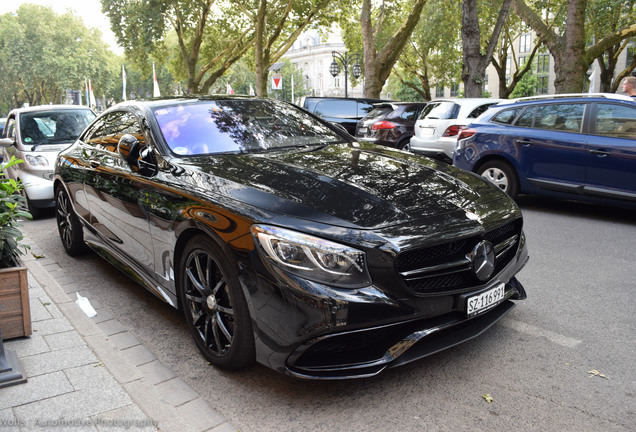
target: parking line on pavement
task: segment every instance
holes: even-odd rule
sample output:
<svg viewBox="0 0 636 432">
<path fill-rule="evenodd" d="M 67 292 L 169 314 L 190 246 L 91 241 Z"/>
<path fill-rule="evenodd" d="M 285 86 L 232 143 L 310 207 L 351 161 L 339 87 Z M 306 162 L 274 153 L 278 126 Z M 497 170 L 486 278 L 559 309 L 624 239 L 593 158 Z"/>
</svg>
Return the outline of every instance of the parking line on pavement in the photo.
<svg viewBox="0 0 636 432">
<path fill-rule="evenodd" d="M 569 348 L 573 348 L 580 344 L 583 341 L 572 338 L 556 333 L 512 319 L 502 320 L 502 325 L 508 328 L 534 336 L 541 337 L 559 345 Z"/>
</svg>

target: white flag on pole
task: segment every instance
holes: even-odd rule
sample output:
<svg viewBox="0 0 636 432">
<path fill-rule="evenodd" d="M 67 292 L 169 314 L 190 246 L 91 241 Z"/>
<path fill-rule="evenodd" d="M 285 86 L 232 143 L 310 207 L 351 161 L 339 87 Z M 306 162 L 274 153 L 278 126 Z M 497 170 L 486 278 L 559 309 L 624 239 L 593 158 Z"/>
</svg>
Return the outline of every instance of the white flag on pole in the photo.
<svg viewBox="0 0 636 432">
<path fill-rule="evenodd" d="M 91 107 L 91 108 L 95 109 L 96 107 L 96 101 L 92 87 L 92 84 L 90 79 L 88 79 L 89 91 L 89 103 Z"/>
<path fill-rule="evenodd" d="M 251 83 L 250 84 L 250 96 L 255 96 L 255 92 Z"/>
<path fill-rule="evenodd" d="M 592 73 L 589 78 L 590 80 L 590 84 L 588 93 L 595 93 L 596 84 L 597 78 L 598 72 L 597 74 L 597 69 L 594 69 Z"/>
<path fill-rule="evenodd" d="M 156 75 L 155 66 L 154 61 L 153 64 L 153 97 L 160 97 L 160 92 Z"/>
<path fill-rule="evenodd" d="M 123 84 L 122 99 L 124 101 L 128 100 L 127 99 L 126 95 L 127 91 L 127 85 L 126 74 L 124 66 L 122 64 L 122 80 Z"/>
</svg>

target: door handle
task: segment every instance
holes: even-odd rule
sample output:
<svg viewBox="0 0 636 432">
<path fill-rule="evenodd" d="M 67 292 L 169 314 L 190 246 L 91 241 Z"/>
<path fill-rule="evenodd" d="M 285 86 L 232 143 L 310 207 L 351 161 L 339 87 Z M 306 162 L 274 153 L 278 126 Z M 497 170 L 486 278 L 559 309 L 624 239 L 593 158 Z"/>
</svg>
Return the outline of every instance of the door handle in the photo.
<svg viewBox="0 0 636 432">
<path fill-rule="evenodd" d="M 100 162 L 95 160 L 91 160 L 89 163 L 92 168 L 97 168 L 101 166 L 101 164 Z"/>
<path fill-rule="evenodd" d="M 601 157 L 605 157 L 610 155 L 611 154 L 607 151 L 602 149 L 593 149 L 589 150 L 590 153 Z"/>
<path fill-rule="evenodd" d="M 523 139 L 518 139 L 520 140 L 515 140 L 515 143 L 520 144 L 525 147 L 528 147 L 532 145 L 532 141 Z"/>
</svg>

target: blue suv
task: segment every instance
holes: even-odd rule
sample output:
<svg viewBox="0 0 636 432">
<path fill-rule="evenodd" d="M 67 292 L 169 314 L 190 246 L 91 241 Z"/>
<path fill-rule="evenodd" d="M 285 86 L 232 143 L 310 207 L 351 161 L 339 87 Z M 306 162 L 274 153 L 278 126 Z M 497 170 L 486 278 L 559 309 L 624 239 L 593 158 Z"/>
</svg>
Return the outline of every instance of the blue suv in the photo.
<svg viewBox="0 0 636 432">
<path fill-rule="evenodd" d="M 509 101 L 493 106 L 461 132 L 454 155 L 454 165 L 483 176 L 514 198 L 521 193 L 544 195 L 602 203 L 636 206 L 636 100 L 627 96 L 612 94 L 575 94 L 525 98 Z"/>
</svg>

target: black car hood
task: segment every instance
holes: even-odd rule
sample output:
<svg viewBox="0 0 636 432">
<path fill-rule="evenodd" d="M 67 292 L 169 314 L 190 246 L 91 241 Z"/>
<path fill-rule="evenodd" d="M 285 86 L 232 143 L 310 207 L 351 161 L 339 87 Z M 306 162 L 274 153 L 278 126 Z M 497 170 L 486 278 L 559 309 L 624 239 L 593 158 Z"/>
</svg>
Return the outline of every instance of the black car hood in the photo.
<svg viewBox="0 0 636 432">
<path fill-rule="evenodd" d="M 226 155 L 181 159 L 180 165 L 193 174 L 193 186 L 204 193 L 221 194 L 246 204 L 277 213 L 328 224 L 360 228 L 375 228 L 405 223 L 460 210 L 473 211 L 485 203 L 508 198 L 501 191 L 473 174 L 427 158 L 364 143 L 350 143 L 320 147 L 235 155 Z"/>
</svg>

